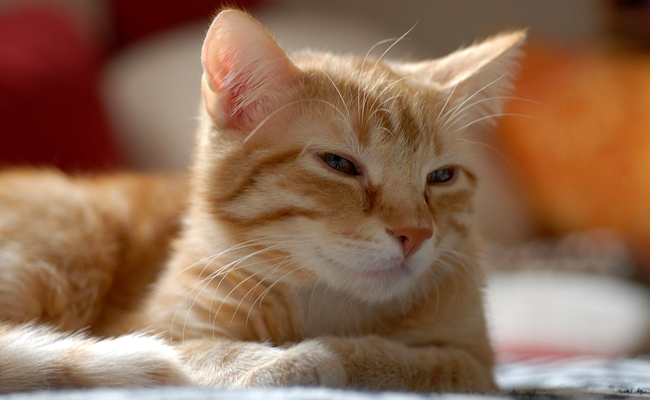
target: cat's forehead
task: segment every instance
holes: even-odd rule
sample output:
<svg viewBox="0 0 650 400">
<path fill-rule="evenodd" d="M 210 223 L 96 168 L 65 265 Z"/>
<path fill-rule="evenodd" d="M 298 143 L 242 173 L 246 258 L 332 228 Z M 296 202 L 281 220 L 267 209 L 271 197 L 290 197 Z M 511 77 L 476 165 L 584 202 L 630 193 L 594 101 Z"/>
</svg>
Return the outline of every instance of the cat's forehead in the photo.
<svg viewBox="0 0 650 400">
<path fill-rule="evenodd" d="M 359 57 L 332 56 L 327 54 L 303 53 L 295 60 L 306 74 L 302 95 L 308 98 L 315 98 L 327 102 L 325 109 L 332 113 L 338 113 L 340 118 L 336 118 L 339 130 L 352 137 L 359 147 L 387 153 L 396 157 L 430 157 L 441 152 L 444 147 L 444 139 L 440 133 L 439 114 L 445 99 L 444 95 L 431 88 L 415 84 L 408 76 L 400 75 L 381 61 Z"/>
<path fill-rule="evenodd" d="M 367 96 L 380 94 L 391 94 L 412 91 L 406 77 L 393 70 L 385 63 L 373 57 L 364 57 L 351 55 L 347 56 L 333 55 L 326 53 L 302 52 L 294 56 L 294 61 L 308 76 L 307 82 L 312 84 L 314 89 L 320 89 L 335 85 L 340 93 L 345 97 L 351 95 L 355 96 L 361 92 Z M 324 76 L 330 83 L 323 86 L 322 79 Z"/>
</svg>

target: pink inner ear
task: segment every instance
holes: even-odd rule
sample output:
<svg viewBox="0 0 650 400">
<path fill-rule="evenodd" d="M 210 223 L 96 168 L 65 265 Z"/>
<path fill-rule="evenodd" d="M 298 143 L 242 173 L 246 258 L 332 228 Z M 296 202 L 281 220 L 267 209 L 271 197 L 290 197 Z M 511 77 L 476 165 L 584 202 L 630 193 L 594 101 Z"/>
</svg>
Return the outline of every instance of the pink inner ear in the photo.
<svg viewBox="0 0 650 400">
<path fill-rule="evenodd" d="M 216 71 L 212 71 L 208 70 L 208 76 L 211 77 L 211 88 L 217 93 L 220 98 L 220 103 L 213 106 L 222 108 L 224 113 L 231 118 L 235 117 L 237 114 L 241 114 L 241 108 L 243 100 L 243 96 L 246 92 L 245 83 L 246 79 L 241 73 L 233 72 L 234 59 L 227 52 L 220 52 L 219 56 L 219 60 L 211 65 L 221 67 Z"/>
<path fill-rule="evenodd" d="M 229 68 L 230 63 L 226 62 L 222 74 L 225 70 L 225 78 L 221 83 L 221 89 L 230 96 L 227 100 L 229 104 L 231 116 L 241 115 L 247 100 L 254 102 L 254 99 L 246 99 L 246 95 L 251 93 L 255 90 L 254 83 L 243 72 Z"/>
<path fill-rule="evenodd" d="M 202 58 L 205 74 L 204 96 L 208 110 L 213 119 L 218 119 L 228 124 L 240 124 L 244 122 L 254 122 L 264 117 L 260 113 L 267 109 L 274 99 L 300 76 L 300 72 L 260 24 L 249 16 L 240 12 L 227 11 L 220 14 L 211 26 L 203 48 Z"/>
<path fill-rule="evenodd" d="M 222 115 L 228 119 L 232 118 L 237 102 L 237 97 L 241 97 L 241 91 L 233 88 L 229 88 L 225 81 L 232 70 L 233 59 L 228 53 L 221 50 L 215 41 L 217 41 L 216 34 L 210 34 L 214 30 L 211 29 L 205 42 L 202 55 L 204 71 L 204 83 L 203 92 L 207 109 L 213 119 L 217 119 L 218 115 Z"/>
</svg>

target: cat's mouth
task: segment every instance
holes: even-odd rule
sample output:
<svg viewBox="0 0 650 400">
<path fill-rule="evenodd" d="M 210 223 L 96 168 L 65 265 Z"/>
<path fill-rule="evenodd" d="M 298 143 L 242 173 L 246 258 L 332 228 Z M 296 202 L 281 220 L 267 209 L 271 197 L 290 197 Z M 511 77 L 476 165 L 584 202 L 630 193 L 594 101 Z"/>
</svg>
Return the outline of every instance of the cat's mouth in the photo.
<svg viewBox="0 0 650 400">
<path fill-rule="evenodd" d="M 346 274 L 351 274 L 356 277 L 364 279 L 397 279 L 406 277 L 410 275 L 414 272 L 413 268 L 408 265 L 404 260 L 397 260 L 393 259 L 385 261 L 371 267 L 357 267 L 344 264 L 331 259 L 328 260 L 335 265 Z"/>
<path fill-rule="evenodd" d="M 413 279 L 420 274 L 419 264 L 408 261 L 398 256 L 383 258 L 377 258 L 371 260 L 372 254 L 360 258 L 354 262 L 344 262 L 334 259 L 328 254 L 322 257 L 322 265 L 327 267 L 320 271 L 325 281 L 333 287 L 347 292 L 362 300 L 373 303 L 386 301 L 396 296 L 406 294 L 417 280 Z"/>
<path fill-rule="evenodd" d="M 367 270 L 362 270 L 356 272 L 363 277 L 370 278 L 397 278 L 404 277 L 409 275 L 414 271 L 405 263 L 403 262 L 398 264 L 391 267 L 379 269 Z"/>
</svg>

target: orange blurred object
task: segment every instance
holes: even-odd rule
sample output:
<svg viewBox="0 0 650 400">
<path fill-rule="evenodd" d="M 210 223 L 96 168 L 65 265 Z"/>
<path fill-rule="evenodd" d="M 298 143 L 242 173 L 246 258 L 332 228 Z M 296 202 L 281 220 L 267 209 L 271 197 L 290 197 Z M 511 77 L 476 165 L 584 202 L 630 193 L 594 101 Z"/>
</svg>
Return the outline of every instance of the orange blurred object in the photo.
<svg viewBox="0 0 650 400">
<path fill-rule="evenodd" d="M 542 227 L 552 233 L 565 233 L 571 231 L 605 227 L 617 229 L 628 239 L 639 256 L 650 261 L 650 53 L 592 52 L 552 48 L 534 44 L 528 46 L 514 96 L 532 101 L 514 99 L 508 102 L 505 112 L 522 115 L 502 117 L 498 138 L 505 155 L 518 175 Z"/>
</svg>

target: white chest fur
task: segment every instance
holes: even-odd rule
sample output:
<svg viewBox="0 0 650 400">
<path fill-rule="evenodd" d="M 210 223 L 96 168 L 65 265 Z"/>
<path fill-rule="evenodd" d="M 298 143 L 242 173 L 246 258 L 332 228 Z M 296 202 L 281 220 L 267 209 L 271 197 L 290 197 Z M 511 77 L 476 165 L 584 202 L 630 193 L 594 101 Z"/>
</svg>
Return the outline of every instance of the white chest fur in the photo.
<svg viewBox="0 0 650 400">
<path fill-rule="evenodd" d="M 305 337 L 317 337 L 325 335 L 337 335 L 354 336 L 364 334 L 367 326 L 378 318 L 378 311 L 376 307 L 356 300 L 351 295 L 329 288 L 323 284 L 300 288 L 296 294 L 296 305 L 298 310 L 300 329 Z"/>
</svg>

